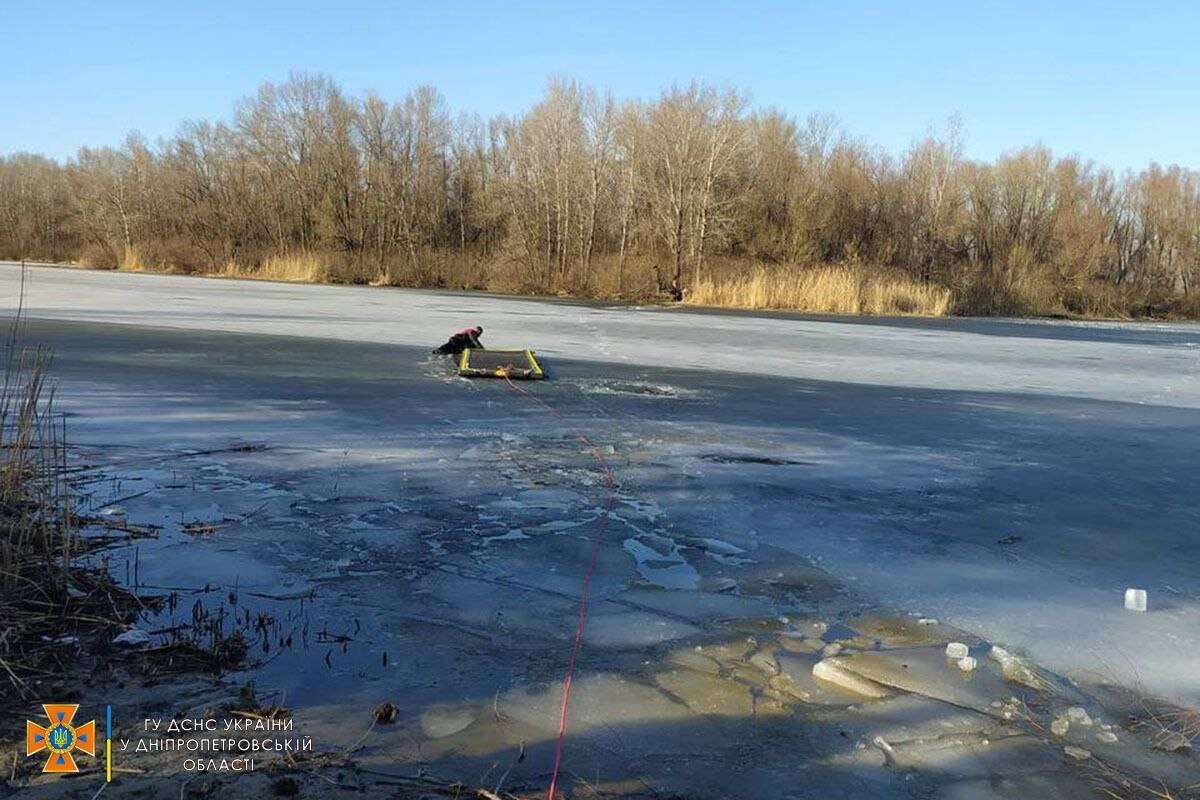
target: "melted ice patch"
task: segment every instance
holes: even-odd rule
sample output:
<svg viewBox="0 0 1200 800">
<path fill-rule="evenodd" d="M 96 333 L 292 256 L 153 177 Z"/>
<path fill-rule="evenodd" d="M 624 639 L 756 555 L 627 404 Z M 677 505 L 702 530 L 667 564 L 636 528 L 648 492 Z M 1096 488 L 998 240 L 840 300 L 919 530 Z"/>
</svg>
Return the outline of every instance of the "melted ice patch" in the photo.
<svg viewBox="0 0 1200 800">
<path fill-rule="evenodd" d="M 484 538 L 484 543 L 488 543 L 502 541 L 509 541 L 527 539 L 531 538 L 520 528 L 514 528 L 503 534 Z"/>
<path fill-rule="evenodd" d="M 639 498 L 631 495 L 618 494 L 617 499 L 637 516 L 650 520 L 654 520 L 663 515 L 662 509 L 655 500 Z"/>
<path fill-rule="evenodd" d="M 632 396 L 649 399 L 684 399 L 696 396 L 697 392 L 668 384 L 631 380 L 585 380 L 577 382 L 582 392 L 593 394 Z"/>
<path fill-rule="evenodd" d="M 702 549 L 708 552 L 727 556 L 740 555 L 746 552 L 744 549 L 725 541 L 713 538 L 698 537 L 694 540 Z"/>
<path fill-rule="evenodd" d="M 702 551 L 706 557 L 724 565 L 733 566 L 743 566 L 755 563 L 752 559 L 745 557 L 746 550 L 723 540 L 712 538 L 696 537 L 689 540 L 688 544 Z"/>
<path fill-rule="evenodd" d="M 591 517 L 586 519 L 577 521 L 569 520 L 552 520 L 536 526 L 533 530 L 540 533 L 546 533 L 561 534 L 567 531 L 593 523 L 598 517 Z"/>
<path fill-rule="evenodd" d="M 630 537 L 623 542 L 623 548 L 634 557 L 639 574 L 646 580 L 661 587 L 671 589 L 697 589 L 699 582 L 699 575 L 694 568 L 673 549 L 667 556 L 644 544 L 636 538 Z"/>
</svg>

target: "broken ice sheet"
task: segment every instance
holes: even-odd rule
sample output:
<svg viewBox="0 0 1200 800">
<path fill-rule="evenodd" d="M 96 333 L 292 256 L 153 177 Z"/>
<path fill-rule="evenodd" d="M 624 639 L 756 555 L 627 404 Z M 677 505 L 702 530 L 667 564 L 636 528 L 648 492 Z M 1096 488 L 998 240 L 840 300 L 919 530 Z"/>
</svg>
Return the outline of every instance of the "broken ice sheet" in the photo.
<svg viewBox="0 0 1200 800">
<path fill-rule="evenodd" d="M 665 556 L 644 544 L 636 538 L 632 537 L 625 540 L 623 544 L 624 549 L 634 557 L 639 574 L 646 580 L 661 587 L 671 589 L 696 589 L 699 583 L 699 573 L 676 552 Z"/>
</svg>

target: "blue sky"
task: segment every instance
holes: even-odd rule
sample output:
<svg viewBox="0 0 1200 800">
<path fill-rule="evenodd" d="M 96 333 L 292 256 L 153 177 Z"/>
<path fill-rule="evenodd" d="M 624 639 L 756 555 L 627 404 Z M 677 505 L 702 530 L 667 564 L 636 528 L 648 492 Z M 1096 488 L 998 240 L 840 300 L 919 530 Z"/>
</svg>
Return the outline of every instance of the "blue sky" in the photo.
<svg viewBox="0 0 1200 800">
<path fill-rule="evenodd" d="M 349 91 L 372 89 L 393 100 L 422 82 L 438 86 L 452 107 L 487 114 L 518 111 L 535 102 L 550 74 L 612 88 L 618 97 L 652 97 L 665 86 L 694 78 L 747 90 L 757 105 L 774 105 L 800 118 L 814 112 L 832 114 L 848 132 L 895 152 L 957 112 L 965 123 L 967 154 L 982 159 L 1039 140 L 1059 153 L 1076 153 L 1122 170 L 1156 161 L 1200 168 L 1200 10 L 1198 2 L 1053 3 L 791 2 L 505 2 L 184 2 L 20 2 L 0 0 L 0 26 L 6 42 L 0 60 L 0 153 L 28 150 L 66 158 L 81 144 L 115 144 L 134 128 L 152 140 L 172 133 L 182 120 L 229 118 L 234 102 L 267 80 L 282 81 L 292 69 L 328 73 Z"/>
</svg>

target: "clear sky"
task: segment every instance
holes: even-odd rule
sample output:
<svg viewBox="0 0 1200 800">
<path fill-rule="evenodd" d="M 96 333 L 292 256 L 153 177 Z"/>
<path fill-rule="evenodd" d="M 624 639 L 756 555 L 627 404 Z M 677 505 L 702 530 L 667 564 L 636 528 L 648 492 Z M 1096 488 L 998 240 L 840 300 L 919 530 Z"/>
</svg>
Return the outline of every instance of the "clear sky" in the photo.
<svg viewBox="0 0 1200 800">
<path fill-rule="evenodd" d="M 1077 153 L 1119 169 L 1142 166 L 1152 160 L 1200 168 L 1200 2 L 885 2 L 592 2 L 376 2 L 291 0 L 287 2 L 156 0 L 152 2 L 69 2 L 0 0 L 0 153 L 28 150 L 66 158 L 80 145 L 116 144 L 133 128 L 152 139 L 171 134 L 182 120 L 228 118 L 236 99 L 295 70 L 329 73 L 350 92 L 372 89 L 393 100 L 422 82 L 437 85 L 453 108 L 490 114 L 520 111 L 536 101 L 549 75 L 561 75 L 613 90 L 618 97 L 652 97 L 665 86 L 694 78 L 747 90 L 756 104 L 777 106 L 800 118 L 814 112 L 832 114 L 848 132 L 895 152 L 955 113 L 963 118 L 968 156 L 985 158 L 1039 140 L 1060 154 Z"/>
</svg>

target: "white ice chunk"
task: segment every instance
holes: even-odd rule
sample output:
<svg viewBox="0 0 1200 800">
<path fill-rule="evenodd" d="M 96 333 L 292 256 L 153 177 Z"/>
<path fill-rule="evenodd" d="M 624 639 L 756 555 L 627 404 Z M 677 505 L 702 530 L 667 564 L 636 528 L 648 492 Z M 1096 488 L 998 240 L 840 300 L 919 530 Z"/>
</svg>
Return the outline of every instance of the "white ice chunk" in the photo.
<svg viewBox="0 0 1200 800">
<path fill-rule="evenodd" d="M 1091 726 L 1093 722 L 1088 713 L 1084 708 L 1076 706 L 1068 708 L 1066 712 L 1066 718 L 1073 723 L 1083 726 Z"/>
<path fill-rule="evenodd" d="M 1126 609 L 1134 611 L 1143 612 L 1147 611 L 1148 605 L 1146 589 L 1126 588 L 1124 604 Z"/>
<path fill-rule="evenodd" d="M 131 628 L 118 635 L 113 639 L 113 643 L 133 647 L 141 647 L 149 644 L 151 640 L 151 636 L 147 631 L 137 628 Z"/>
<path fill-rule="evenodd" d="M 946 647 L 946 657 L 952 659 L 961 659 L 969 656 L 969 649 L 966 644 L 959 642 L 951 642 Z"/>
<path fill-rule="evenodd" d="M 812 673 L 815 678 L 834 684 L 847 691 L 867 697 L 877 699 L 888 696 L 889 692 L 887 688 L 875 682 L 849 671 L 836 661 L 831 659 L 824 659 L 813 666 Z"/>
</svg>

